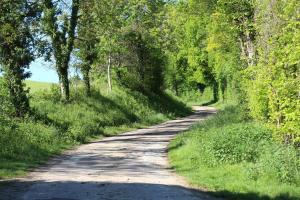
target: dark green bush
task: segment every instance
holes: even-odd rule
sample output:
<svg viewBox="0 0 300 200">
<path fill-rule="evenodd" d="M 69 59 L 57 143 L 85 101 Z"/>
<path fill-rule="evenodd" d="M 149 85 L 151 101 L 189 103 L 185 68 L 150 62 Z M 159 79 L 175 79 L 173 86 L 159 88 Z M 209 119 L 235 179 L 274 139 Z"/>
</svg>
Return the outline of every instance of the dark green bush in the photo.
<svg viewBox="0 0 300 200">
<path fill-rule="evenodd" d="M 257 124 L 252 122 L 246 122 L 245 117 L 241 109 L 234 107 L 228 107 L 212 118 L 203 123 L 201 123 L 190 133 L 194 136 L 187 141 L 193 140 L 191 143 L 196 145 L 198 150 L 191 159 L 197 164 L 200 165 L 216 166 L 230 164 L 239 164 L 245 163 L 245 171 L 248 177 L 254 180 L 258 179 L 261 176 L 273 176 L 274 179 L 287 183 L 300 183 L 300 167 L 299 150 L 296 150 L 295 147 L 282 145 L 276 142 L 272 138 L 272 131 L 261 124 Z M 187 140 L 185 137 L 181 140 Z"/>
</svg>

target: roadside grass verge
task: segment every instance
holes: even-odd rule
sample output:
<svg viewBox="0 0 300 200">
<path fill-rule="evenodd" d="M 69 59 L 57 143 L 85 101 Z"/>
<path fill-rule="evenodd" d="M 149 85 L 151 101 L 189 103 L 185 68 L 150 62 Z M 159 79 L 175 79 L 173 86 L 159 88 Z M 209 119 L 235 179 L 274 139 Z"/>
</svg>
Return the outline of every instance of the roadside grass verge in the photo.
<svg viewBox="0 0 300 200">
<path fill-rule="evenodd" d="M 206 188 L 212 194 L 219 197 L 225 197 L 231 200 L 295 200 L 300 199 L 300 166 L 299 151 L 292 146 L 282 145 L 273 141 L 272 137 L 272 133 L 266 126 L 251 121 L 244 115 L 242 110 L 234 106 L 229 106 L 220 111 L 214 116 L 196 125 L 190 130 L 180 135 L 172 141 L 169 147 L 169 157 L 172 167 L 180 174 L 184 176 L 193 184 L 202 188 Z"/>
<path fill-rule="evenodd" d="M 115 87 L 113 92 L 109 94 L 102 94 L 97 90 L 93 90 L 91 97 L 86 97 L 82 89 L 78 88 L 72 92 L 73 95 L 69 103 L 64 103 L 60 101 L 59 91 L 54 84 L 52 88 L 45 90 L 37 90 L 31 94 L 31 99 L 32 113 L 24 120 L 8 119 L 0 115 L 0 179 L 5 179 L 25 175 L 28 170 L 41 164 L 46 162 L 49 158 L 58 154 L 77 145 L 85 143 L 102 137 L 115 135 L 119 133 L 154 124 L 178 117 L 187 115 L 192 112 L 188 107 L 177 99 L 167 94 L 149 94 L 145 95 L 141 93 Z"/>
</svg>

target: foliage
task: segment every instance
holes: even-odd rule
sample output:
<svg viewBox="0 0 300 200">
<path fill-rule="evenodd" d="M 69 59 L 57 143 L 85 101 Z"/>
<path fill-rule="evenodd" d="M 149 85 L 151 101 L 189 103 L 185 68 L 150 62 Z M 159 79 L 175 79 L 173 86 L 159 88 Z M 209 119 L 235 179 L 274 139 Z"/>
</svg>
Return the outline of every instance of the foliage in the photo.
<svg viewBox="0 0 300 200">
<path fill-rule="evenodd" d="M 267 123 L 273 130 L 275 139 L 282 142 L 299 146 L 300 111 L 299 106 L 300 102 L 299 89 L 299 57 L 299 2 L 295 0 L 286 2 L 267 0 L 257 0 L 253 1 L 243 0 L 221 0 L 217 1 L 197 0 L 171 2 L 166 8 L 167 18 L 166 22 L 167 26 L 166 30 L 170 37 L 165 50 L 168 60 L 168 64 L 166 76 L 167 85 L 179 96 L 189 90 L 202 89 L 209 86 L 214 89 L 214 100 L 230 101 L 234 100 L 246 109 L 250 116 L 257 121 Z"/>
<path fill-rule="evenodd" d="M 167 18 L 166 22 L 167 26 L 166 31 L 170 35 L 167 42 L 166 54 L 168 57 L 168 70 L 166 75 L 167 79 L 166 78 L 167 83 L 175 92 L 178 95 L 189 90 L 194 90 L 198 87 L 202 92 L 205 87 L 211 86 L 216 90 L 219 88 L 215 86 L 216 82 L 212 69 L 208 64 L 208 59 L 207 52 L 205 48 L 206 44 L 207 32 L 206 28 L 208 24 L 209 16 L 215 1 L 201 1 L 195 0 L 193 1 L 181 1 L 178 3 L 172 4 L 167 7 Z M 217 100 L 217 95 L 215 95 L 215 100 Z"/>
<path fill-rule="evenodd" d="M 1 26 L 0 35 L 0 70 L 4 72 L 2 84 L 6 87 L 2 88 L 7 90 L 6 95 L 9 110 L 6 109 L 8 115 L 15 117 L 24 117 L 29 111 L 29 101 L 27 96 L 27 92 L 24 88 L 24 79 L 28 78 L 31 75 L 26 70 L 34 59 L 33 44 L 34 43 L 33 39 L 34 35 L 32 31 L 32 27 L 38 15 L 35 1 L 24 1 L 20 0 L 12 2 L 5 0 L 1 1 L 0 14 L 0 22 Z"/>
<path fill-rule="evenodd" d="M 203 141 L 206 141 L 202 144 L 199 144 L 200 148 L 199 151 L 202 154 L 211 154 L 210 159 L 208 165 L 215 166 L 219 164 L 233 164 L 243 162 L 255 162 L 258 158 L 261 151 L 260 147 L 265 140 L 271 138 L 270 131 L 264 130 L 261 126 L 253 124 L 245 124 L 239 125 L 241 124 L 235 124 L 222 127 L 222 129 L 210 129 L 202 138 Z"/>
<path fill-rule="evenodd" d="M 162 50 L 161 50 L 159 30 L 160 22 L 160 15 L 164 5 L 163 1 L 130 1 L 126 2 L 117 0 L 115 1 L 102 1 L 100 2 L 91 0 L 81 4 L 81 10 L 82 14 L 79 20 L 79 34 L 78 41 L 80 63 L 82 72 L 86 69 L 91 70 L 92 77 L 96 77 L 103 76 L 103 72 L 107 73 L 108 90 L 112 90 L 112 79 L 118 80 L 119 83 L 134 90 L 144 90 L 152 92 L 161 92 L 163 88 L 163 76 L 165 60 Z M 88 50 L 86 45 L 92 46 Z M 92 66 L 91 59 L 95 64 Z"/>
<path fill-rule="evenodd" d="M 150 124 L 188 114 L 190 110 L 177 99 L 182 99 L 189 103 L 224 105 L 230 102 L 238 103 L 241 108 L 227 108 L 208 121 L 197 126 L 191 131 L 176 139 L 171 146 L 171 156 L 177 168 L 187 170 L 183 173 L 191 177 L 192 181 L 212 188 L 228 190 L 234 192 L 255 192 L 268 195 L 272 198 L 281 198 L 280 193 L 284 192 L 294 196 L 299 196 L 299 156 L 300 134 L 300 31 L 299 0 L 280 1 L 268 0 L 181 0 L 175 1 L 153 0 L 109 0 L 63 1 L 45 0 L 41 1 L 1 0 L 0 15 L 0 68 L 3 76 L 0 80 L 0 146 L 0 176 L 21 171 L 76 143 L 85 143 L 92 135 L 104 135 L 117 132 L 121 129 L 143 124 Z M 39 85 L 24 81 L 30 74 L 27 69 L 36 56 L 44 55 L 46 60 L 54 60 L 60 83 L 47 90 L 29 93 L 33 99 L 29 98 L 26 83 L 33 88 Z M 74 60 L 74 66 L 79 68 L 82 76 L 69 77 L 70 62 Z M 169 97 L 172 92 L 176 94 L 177 98 Z M 85 84 L 85 93 L 81 86 Z M 30 110 L 29 101 L 33 105 Z M 102 86 L 107 81 L 107 87 Z M 50 88 L 46 85 L 40 87 Z"/>
<path fill-rule="evenodd" d="M 234 107 L 227 107 L 214 116 L 195 126 L 189 131 L 177 137 L 169 146 L 171 162 L 176 171 L 185 176 L 194 184 L 211 189 L 216 190 L 215 195 L 224 195 L 230 199 L 248 199 L 255 192 L 257 195 L 256 199 L 272 199 L 281 196 L 286 196 L 286 199 L 300 198 L 299 187 L 300 189 L 300 175 L 299 150 L 292 146 L 278 144 L 272 140 L 271 130 L 262 125 L 249 121 L 240 108 Z M 221 191 L 227 191 L 226 193 Z"/>
<path fill-rule="evenodd" d="M 80 1 L 76 0 L 67 2 L 47 0 L 41 1 L 19 1 L 11 2 L 4 0 L 1 14 L 1 68 L 4 72 L 7 105 L 5 110 L 10 111 L 10 115 L 23 116 L 29 111 L 29 102 L 23 80 L 30 74 L 25 70 L 34 59 L 34 50 L 39 50 L 38 56 L 47 52 L 46 59 L 54 59 L 60 82 L 62 99 L 69 100 L 69 62 L 76 57 L 75 65 L 80 69 L 85 85 L 87 97 L 91 94 L 91 85 L 106 73 L 109 92 L 112 90 L 112 83 L 120 84 L 134 91 L 153 92 L 160 94 L 166 89 L 173 91 L 179 97 L 194 93 L 193 99 L 202 94 L 208 89 L 212 90 L 213 102 L 228 102 L 235 101 L 241 104 L 254 120 L 268 124 L 273 130 L 275 140 L 299 146 L 300 119 L 299 70 L 299 2 L 295 0 L 286 2 L 267 0 L 189 0 L 169 1 L 105 0 L 100 2 L 95 0 Z M 40 41 L 45 34 L 45 39 Z M 51 43 L 48 47 L 45 43 Z"/>
<path fill-rule="evenodd" d="M 75 34 L 78 21 L 79 5 L 79 0 L 73 0 L 69 16 L 68 13 L 59 2 L 54 2 L 51 0 L 44 0 L 42 6 L 43 13 L 42 28 L 43 32 L 50 38 L 51 44 L 51 48 L 53 55 L 55 59 L 55 67 L 58 74 L 59 79 L 61 87 L 61 94 L 62 100 L 68 101 L 70 96 L 69 91 L 69 81 L 68 76 L 69 64 L 72 51 L 74 47 Z"/>
<path fill-rule="evenodd" d="M 257 65 L 254 69 L 249 69 L 245 72 L 249 78 L 246 86 L 249 98 L 249 107 L 252 115 L 255 119 L 267 121 L 274 129 L 276 139 L 282 142 L 287 143 L 299 144 L 300 123 L 299 119 L 300 113 L 299 105 L 300 105 L 299 87 L 300 83 L 299 74 L 300 65 L 299 60 L 300 56 L 299 51 L 299 27 L 299 1 L 280 2 L 265 1 L 257 7 L 261 10 L 257 15 L 257 21 L 258 31 L 261 36 L 258 40 L 258 49 L 260 57 Z M 263 17 L 271 15 L 272 21 L 268 18 Z M 272 4 L 272 8 L 268 7 Z M 271 35 L 269 31 L 273 31 Z"/>
<path fill-rule="evenodd" d="M 123 39 L 124 45 L 126 49 L 126 57 L 128 58 L 134 56 L 134 60 L 125 61 L 127 66 L 120 69 L 117 69 L 118 77 L 117 77 L 120 83 L 132 89 L 140 90 L 141 91 L 143 90 L 160 93 L 159 92 L 163 91 L 163 76 L 164 58 L 162 53 L 160 49 L 152 46 L 146 38 L 141 37 L 142 34 L 131 31 L 124 35 Z"/>
<path fill-rule="evenodd" d="M 78 40 L 75 46 L 79 49 L 77 53 L 77 57 L 79 57 L 81 61 L 77 66 L 80 70 L 82 74 L 85 86 L 86 93 L 87 97 L 91 95 L 91 89 L 90 72 L 92 68 L 92 66 L 95 62 L 98 56 L 96 46 L 98 41 L 96 36 L 92 29 L 95 25 L 95 21 L 92 15 L 92 5 L 91 1 L 85 1 L 83 2 L 79 2 L 82 4 L 80 5 L 81 11 L 81 17 L 79 18 L 78 33 Z"/>
</svg>

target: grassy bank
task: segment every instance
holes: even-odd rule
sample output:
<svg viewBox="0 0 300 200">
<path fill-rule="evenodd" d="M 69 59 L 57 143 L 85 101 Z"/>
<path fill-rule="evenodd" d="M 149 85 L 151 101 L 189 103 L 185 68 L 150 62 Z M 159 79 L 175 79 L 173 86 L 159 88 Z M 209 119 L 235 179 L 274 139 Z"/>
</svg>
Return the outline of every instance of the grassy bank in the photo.
<svg viewBox="0 0 300 200">
<path fill-rule="evenodd" d="M 279 144 L 274 142 L 272 138 L 272 132 L 261 124 L 255 123 L 246 118 L 242 110 L 236 107 L 226 107 L 213 117 L 204 122 L 200 123 L 187 132 L 178 136 L 169 146 L 169 156 L 172 165 L 178 173 L 186 177 L 193 184 L 203 188 L 207 188 L 210 193 L 217 196 L 226 197 L 231 200 L 251 200 L 276 199 L 285 200 L 300 199 L 300 168 L 299 151 L 292 147 Z"/>
<path fill-rule="evenodd" d="M 9 178 L 24 175 L 28 169 L 36 166 L 46 161 L 52 156 L 60 153 L 67 148 L 71 148 L 79 144 L 85 143 L 92 139 L 118 134 L 118 133 L 153 124 L 177 117 L 187 115 L 191 111 L 185 105 L 167 94 L 159 94 L 161 95 L 150 94 L 146 95 L 138 92 L 134 92 L 121 88 L 114 88 L 113 92 L 109 94 L 99 92 L 99 90 L 94 90 L 91 97 L 86 97 L 80 88 L 73 89 L 70 103 L 61 103 L 58 89 L 53 86 L 46 85 L 47 90 L 41 90 L 35 87 L 31 95 L 32 114 L 24 120 L 8 119 L 0 115 L 0 178 Z M 44 84 L 40 83 L 38 87 L 44 88 Z M 36 83 L 29 85 L 34 88 Z"/>
<path fill-rule="evenodd" d="M 32 93 L 38 92 L 44 90 L 50 90 L 52 86 L 56 85 L 53 83 L 49 83 L 43 82 L 33 81 L 27 80 L 25 81 L 26 85 L 26 86 L 30 91 Z"/>
</svg>

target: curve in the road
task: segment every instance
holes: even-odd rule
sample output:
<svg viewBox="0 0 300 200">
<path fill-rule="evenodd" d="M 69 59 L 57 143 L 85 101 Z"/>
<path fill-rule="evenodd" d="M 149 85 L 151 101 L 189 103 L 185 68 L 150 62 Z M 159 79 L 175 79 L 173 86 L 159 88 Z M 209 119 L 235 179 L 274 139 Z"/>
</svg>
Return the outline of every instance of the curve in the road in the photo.
<svg viewBox="0 0 300 200">
<path fill-rule="evenodd" d="M 0 199 L 3 200 L 111 200 L 196 200 L 213 199 L 203 193 L 190 188 L 183 179 L 175 175 L 169 167 L 167 159 L 167 146 L 171 139 L 177 134 L 188 129 L 192 124 L 205 119 L 205 117 L 215 112 L 214 108 L 202 107 L 191 116 L 184 118 L 167 122 L 159 125 L 122 134 L 118 136 L 108 138 L 81 146 L 77 149 L 73 150 L 58 158 L 50 161 L 49 164 L 36 170 L 28 175 L 28 177 L 10 182 L 6 188 L 0 191 Z"/>
</svg>

